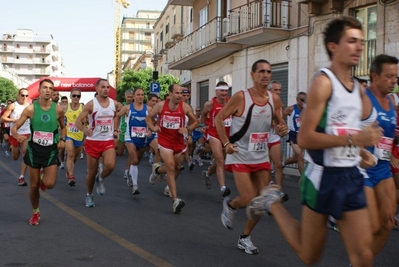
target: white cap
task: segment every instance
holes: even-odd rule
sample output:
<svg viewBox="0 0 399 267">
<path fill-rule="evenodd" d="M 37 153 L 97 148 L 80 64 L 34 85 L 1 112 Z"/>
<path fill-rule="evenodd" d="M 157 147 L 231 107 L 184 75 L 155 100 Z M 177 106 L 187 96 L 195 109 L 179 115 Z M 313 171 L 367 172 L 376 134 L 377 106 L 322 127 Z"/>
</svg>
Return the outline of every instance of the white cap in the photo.
<svg viewBox="0 0 399 267">
<path fill-rule="evenodd" d="M 1 103 L 0 105 L 3 106 L 5 106 L 5 103 Z"/>
<path fill-rule="evenodd" d="M 229 87 L 226 85 L 218 85 L 220 86 L 216 86 L 215 89 L 216 90 L 229 90 Z"/>
</svg>

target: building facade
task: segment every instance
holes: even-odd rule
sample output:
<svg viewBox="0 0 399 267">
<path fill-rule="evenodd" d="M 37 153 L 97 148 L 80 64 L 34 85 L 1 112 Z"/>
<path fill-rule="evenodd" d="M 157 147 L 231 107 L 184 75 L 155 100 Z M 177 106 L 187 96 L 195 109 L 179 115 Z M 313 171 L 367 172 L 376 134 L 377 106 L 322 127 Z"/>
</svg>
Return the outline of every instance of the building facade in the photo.
<svg viewBox="0 0 399 267">
<path fill-rule="evenodd" d="M 138 10 L 135 17 L 123 17 L 121 25 L 121 38 L 120 42 L 121 46 L 121 55 L 120 55 L 122 70 L 132 69 L 137 70 L 141 68 L 142 63 L 146 62 L 146 66 L 152 67 L 153 65 L 151 53 L 153 52 L 154 36 L 154 25 L 162 11 Z"/>
<path fill-rule="evenodd" d="M 14 33 L 6 33 L 0 36 L 0 61 L 8 71 L 17 75 L 28 83 L 31 84 L 42 77 L 51 76 L 57 77 L 64 76 L 64 63 L 59 51 L 58 46 L 51 34 L 37 34 L 29 29 L 19 29 Z"/>
</svg>

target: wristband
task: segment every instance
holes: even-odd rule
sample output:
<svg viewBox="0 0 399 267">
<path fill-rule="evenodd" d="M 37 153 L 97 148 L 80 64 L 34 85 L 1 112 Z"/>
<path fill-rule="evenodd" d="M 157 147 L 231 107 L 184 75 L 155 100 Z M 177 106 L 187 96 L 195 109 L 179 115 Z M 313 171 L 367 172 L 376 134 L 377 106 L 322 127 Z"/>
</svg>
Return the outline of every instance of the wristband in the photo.
<svg viewBox="0 0 399 267">
<path fill-rule="evenodd" d="M 59 138 L 59 141 L 61 141 L 65 142 L 65 138 Z"/>
<path fill-rule="evenodd" d="M 354 145 L 353 144 L 353 137 L 350 133 L 348 136 L 349 147 L 350 146 Z"/>
<path fill-rule="evenodd" d="M 231 143 L 228 141 L 222 145 L 224 146 L 222 147 L 226 148 L 227 145 Z"/>
</svg>

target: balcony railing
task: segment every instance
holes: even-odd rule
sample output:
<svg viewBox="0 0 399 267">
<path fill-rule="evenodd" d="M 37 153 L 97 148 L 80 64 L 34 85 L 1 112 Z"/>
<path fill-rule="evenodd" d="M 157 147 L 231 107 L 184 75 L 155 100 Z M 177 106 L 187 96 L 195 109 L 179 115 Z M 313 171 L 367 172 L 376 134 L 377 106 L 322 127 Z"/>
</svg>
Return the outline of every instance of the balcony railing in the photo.
<svg viewBox="0 0 399 267">
<path fill-rule="evenodd" d="M 358 65 L 355 69 L 354 74 L 355 72 L 355 76 L 367 76 L 369 75 L 369 71 L 372 60 L 375 58 L 376 54 L 376 46 L 377 42 L 376 38 L 371 40 L 367 40 L 364 45 L 364 49 Z"/>
<path fill-rule="evenodd" d="M 228 34 L 231 35 L 247 32 L 247 31 L 262 27 L 288 29 L 290 28 L 290 17 L 291 1 L 267 0 L 257 1 L 235 8 L 230 11 L 229 20 L 229 30 Z"/>
<path fill-rule="evenodd" d="M 183 36 L 182 29 L 182 24 L 178 23 L 174 24 L 171 28 L 170 33 L 171 38 L 174 39 L 178 38 L 179 36 Z"/>
<path fill-rule="evenodd" d="M 222 23 L 221 17 L 217 17 L 212 20 L 187 36 L 168 50 L 168 54 L 170 58 L 170 63 L 175 62 L 212 44 L 218 42 L 222 41 L 221 35 L 222 31 L 221 27 Z"/>
</svg>

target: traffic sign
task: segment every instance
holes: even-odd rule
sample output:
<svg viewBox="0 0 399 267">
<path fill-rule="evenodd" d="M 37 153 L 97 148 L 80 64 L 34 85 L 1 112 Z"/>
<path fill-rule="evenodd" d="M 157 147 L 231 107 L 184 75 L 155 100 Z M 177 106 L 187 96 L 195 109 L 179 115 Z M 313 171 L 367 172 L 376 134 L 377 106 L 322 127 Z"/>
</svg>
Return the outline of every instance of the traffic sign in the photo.
<svg viewBox="0 0 399 267">
<path fill-rule="evenodd" d="M 152 82 L 151 84 L 150 82 L 150 93 L 154 93 L 158 95 L 159 97 L 160 93 L 160 83 L 156 82 Z"/>
</svg>

